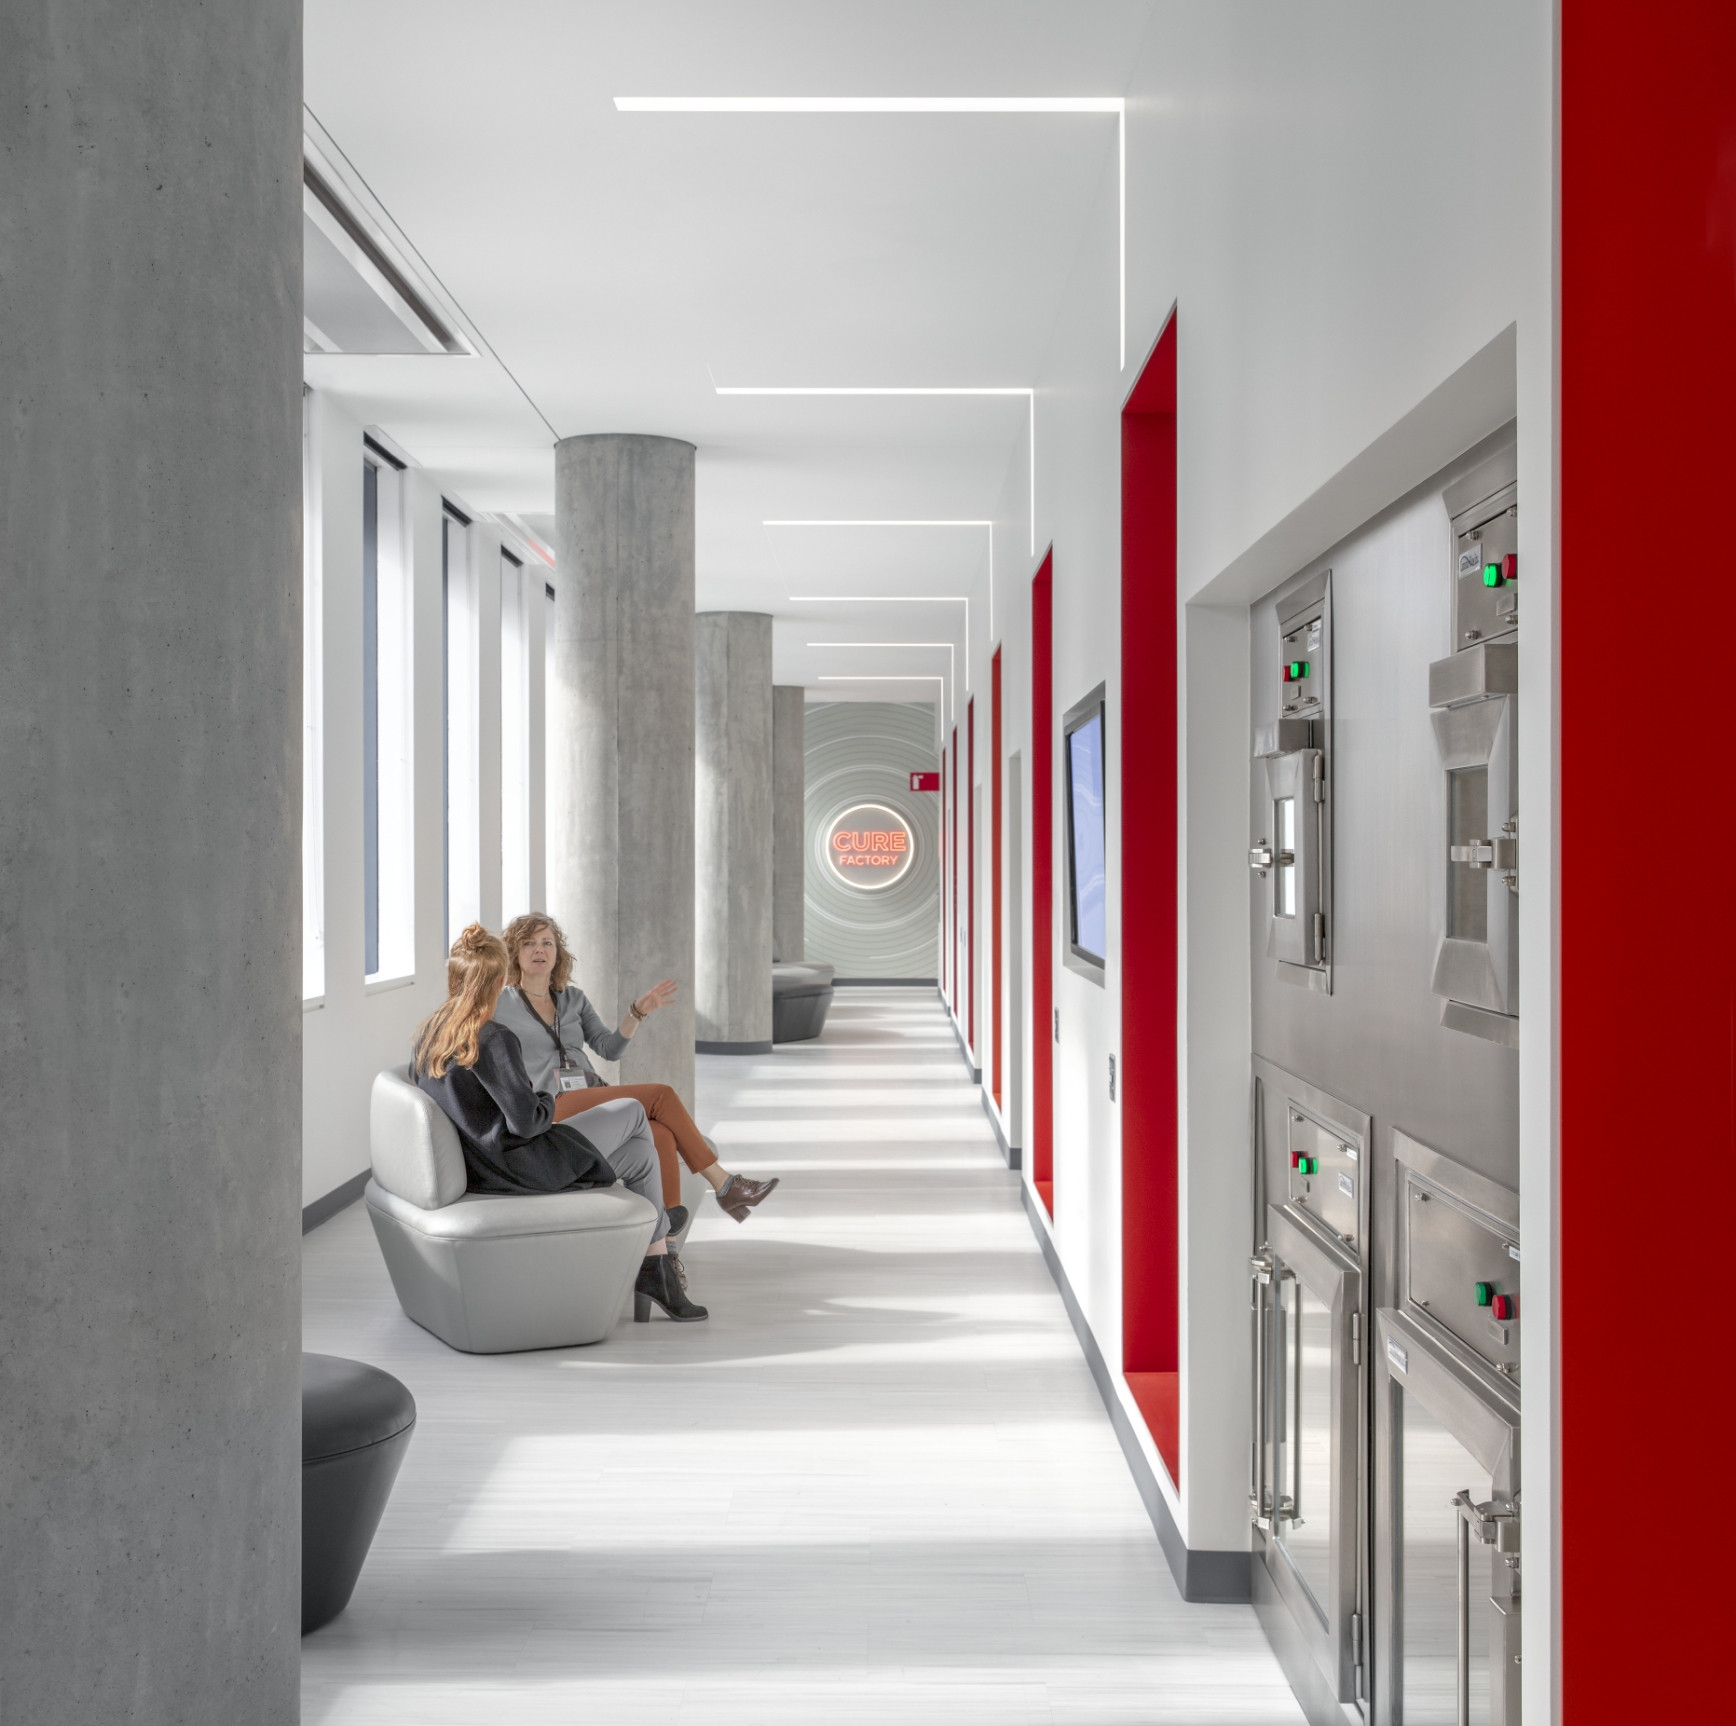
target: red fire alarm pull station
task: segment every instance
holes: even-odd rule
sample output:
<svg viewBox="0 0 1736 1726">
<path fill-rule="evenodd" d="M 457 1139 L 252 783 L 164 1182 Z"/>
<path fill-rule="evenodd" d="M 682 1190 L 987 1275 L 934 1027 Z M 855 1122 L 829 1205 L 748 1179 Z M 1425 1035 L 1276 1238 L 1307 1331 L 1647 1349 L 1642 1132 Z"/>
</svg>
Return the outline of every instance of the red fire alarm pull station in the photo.
<svg viewBox="0 0 1736 1726">
<path fill-rule="evenodd" d="M 909 776 L 909 787 L 912 792 L 939 792 L 941 788 L 941 777 L 938 771 L 931 772 L 911 772 Z"/>
</svg>

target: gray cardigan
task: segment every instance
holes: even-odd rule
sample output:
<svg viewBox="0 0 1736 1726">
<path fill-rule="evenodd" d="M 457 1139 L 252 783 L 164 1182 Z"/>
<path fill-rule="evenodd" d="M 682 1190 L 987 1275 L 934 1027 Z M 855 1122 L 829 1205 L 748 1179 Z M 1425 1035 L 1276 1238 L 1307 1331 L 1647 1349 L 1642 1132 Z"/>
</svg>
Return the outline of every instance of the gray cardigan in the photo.
<svg viewBox="0 0 1736 1726">
<path fill-rule="evenodd" d="M 494 1019 L 516 1034 L 521 1047 L 525 1069 L 533 1090 L 559 1094 L 560 1051 L 563 1047 L 569 1067 L 578 1067 L 588 1087 L 607 1083 L 594 1070 L 585 1051 L 587 1045 L 605 1060 L 619 1061 L 630 1039 L 606 1024 L 580 988 L 573 986 L 551 993 L 558 1012 L 554 1028 L 542 1020 L 513 986 L 502 991 Z"/>
</svg>

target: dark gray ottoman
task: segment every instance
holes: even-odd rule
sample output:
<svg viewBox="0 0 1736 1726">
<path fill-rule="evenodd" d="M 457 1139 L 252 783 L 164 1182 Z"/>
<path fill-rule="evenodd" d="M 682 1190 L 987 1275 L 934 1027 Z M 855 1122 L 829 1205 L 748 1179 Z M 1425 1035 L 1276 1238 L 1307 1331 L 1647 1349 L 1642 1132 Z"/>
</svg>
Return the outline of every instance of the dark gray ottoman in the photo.
<svg viewBox="0 0 1736 1726">
<path fill-rule="evenodd" d="M 820 1036 L 833 996 L 833 966 L 824 963 L 812 964 L 786 962 L 772 964 L 773 1020 L 772 1039 L 775 1044 L 810 1039 Z"/>
<path fill-rule="evenodd" d="M 413 1431 L 417 1411 L 410 1391 L 390 1374 L 364 1363 L 323 1354 L 302 1354 L 303 1461 L 302 1466 L 302 1634 L 318 1629 L 344 1610 L 351 1597 Z"/>
</svg>

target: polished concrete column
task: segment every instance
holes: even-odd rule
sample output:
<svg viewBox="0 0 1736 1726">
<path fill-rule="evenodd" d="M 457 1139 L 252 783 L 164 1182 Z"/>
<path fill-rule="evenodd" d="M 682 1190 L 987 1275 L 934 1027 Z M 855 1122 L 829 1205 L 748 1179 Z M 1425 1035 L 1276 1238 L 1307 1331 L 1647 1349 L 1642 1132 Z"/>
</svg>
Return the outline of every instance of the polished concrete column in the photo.
<svg viewBox="0 0 1736 1726">
<path fill-rule="evenodd" d="M 773 690 L 773 953 L 778 960 L 797 961 L 804 957 L 805 881 L 805 774 L 804 737 L 805 689 L 800 686 L 775 686 Z"/>
<path fill-rule="evenodd" d="M 133 0 L 58 7 L 27 0 L 7 12 L 0 150 L 6 173 L 0 361 L 8 428 L 0 475 L 0 928 L 0 1157 L 7 1171 L 0 1213 L 0 1486 L 6 1559 L 0 1570 L 0 1718 L 43 1726 L 112 1722 L 286 1726 L 298 1718 L 300 1420 L 299 1416 L 301 404 L 301 9 L 295 0 Z"/>
<path fill-rule="evenodd" d="M 550 848 L 549 911 L 563 926 L 577 958 L 576 980 L 612 1024 L 629 1000 L 666 976 L 677 979 L 680 996 L 639 1030 L 620 1066 L 620 1083 L 667 1081 L 691 1104 L 694 1066 L 694 447 L 679 440 L 632 434 L 569 437 L 556 446 L 557 599 L 553 609 L 547 732 Z"/>
<path fill-rule="evenodd" d="M 701 1053 L 769 1053 L 771 1049 L 771 974 L 773 911 L 773 758 L 772 619 L 764 613 L 706 612 L 696 619 L 696 1035 Z"/>
</svg>

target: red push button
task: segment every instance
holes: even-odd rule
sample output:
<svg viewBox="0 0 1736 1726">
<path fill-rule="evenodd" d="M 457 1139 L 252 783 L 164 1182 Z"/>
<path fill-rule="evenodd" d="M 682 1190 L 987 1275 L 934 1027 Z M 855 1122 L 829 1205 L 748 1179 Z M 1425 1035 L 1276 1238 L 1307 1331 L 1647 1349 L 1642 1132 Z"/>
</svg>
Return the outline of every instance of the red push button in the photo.
<svg viewBox="0 0 1736 1726">
<path fill-rule="evenodd" d="M 1501 575 L 1504 581 L 1512 581 L 1516 579 L 1518 559 L 1516 553 L 1508 553 L 1502 558 L 1500 568 Z"/>
<path fill-rule="evenodd" d="M 1516 1316 L 1516 1304 L 1512 1296 L 1497 1293 L 1493 1298 L 1491 1304 L 1492 1316 L 1496 1319 L 1502 1321 L 1510 1320 Z"/>
</svg>

